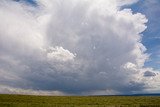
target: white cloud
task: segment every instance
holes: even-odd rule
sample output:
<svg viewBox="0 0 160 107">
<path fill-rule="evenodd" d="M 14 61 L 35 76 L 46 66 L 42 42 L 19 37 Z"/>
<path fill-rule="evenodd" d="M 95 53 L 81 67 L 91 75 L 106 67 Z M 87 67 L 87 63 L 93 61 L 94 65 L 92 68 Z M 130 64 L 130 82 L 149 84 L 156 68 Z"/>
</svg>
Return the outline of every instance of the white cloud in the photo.
<svg viewBox="0 0 160 107">
<path fill-rule="evenodd" d="M 50 47 L 49 51 L 51 51 L 47 53 L 47 58 L 53 60 L 66 61 L 70 60 L 74 60 L 75 55 L 69 51 L 64 49 L 62 48 L 64 47 L 54 47 L 56 48 Z"/>
<path fill-rule="evenodd" d="M 132 4 L 138 0 L 133 1 L 129 0 L 122 1 L 120 0 L 99 0 L 101 1 L 93 0 L 80 0 L 82 1 L 72 0 L 67 1 L 61 0 L 43 0 L 37 1 L 38 5 L 37 9 L 28 9 L 30 6 L 21 3 L 3 0 L 0 4 L 0 59 L 0 71 L 0 78 L 5 77 L 0 79 L 0 83 L 8 89 L 13 88 L 13 94 L 16 89 L 21 90 L 20 93 L 32 93 L 39 89 L 38 93 L 42 91 L 49 93 L 55 90 L 66 93 L 75 94 L 98 94 L 102 93 L 107 94 L 119 94 L 141 92 L 153 84 L 156 85 L 156 81 L 149 85 L 145 81 L 152 81 L 145 77 L 144 74 L 146 70 L 143 66 L 145 61 L 150 57 L 145 53 L 146 49 L 141 42 L 141 34 L 146 28 L 145 24 L 147 20 L 144 15 L 138 13 L 134 15 L 130 9 L 121 10 L 120 6 Z M 153 77 L 158 81 L 157 76 Z M 4 87 L 0 86 L 3 92 Z"/>
<path fill-rule="evenodd" d="M 64 93 L 59 91 L 48 91 L 36 90 L 36 91 L 31 89 L 27 89 L 15 88 L 7 86 L 0 85 L 0 93 L 3 94 L 17 94 L 32 95 L 50 95 L 61 96 L 68 95 Z"/>
</svg>

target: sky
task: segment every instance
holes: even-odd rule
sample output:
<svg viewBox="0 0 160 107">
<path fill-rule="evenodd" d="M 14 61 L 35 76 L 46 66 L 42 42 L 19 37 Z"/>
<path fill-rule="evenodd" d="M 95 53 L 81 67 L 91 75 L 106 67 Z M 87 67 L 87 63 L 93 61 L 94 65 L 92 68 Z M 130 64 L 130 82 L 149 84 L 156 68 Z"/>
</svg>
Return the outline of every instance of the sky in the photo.
<svg viewBox="0 0 160 107">
<path fill-rule="evenodd" d="M 160 49 L 159 51 L 160 43 L 160 31 L 159 24 L 160 0 L 78 0 L 1 0 L 0 3 L 0 93 L 15 94 L 51 95 L 122 95 L 146 93 L 160 93 Z"/>
<path fill-rule="evenodd" d="M 160 1 L 158 0 L 140 0 L 139 2 L 131 6 L 132 10 L 136 12 L 140 12 L 146 16 L 148 20 L 147 27 L 147 28 L 143 33 L 142 43 L 144 44 L 147 49 L 147 51 L 146 52 L 150 54 L 150 60 L 145 63 L 146 66 L 149 66 L 154 68 L 155 69 L 160 69 L 159 62 L 160 58 L 159 54 L 160 38 L 160 29 L 159 25 L 160 25 L 159 21 L 158 21 L 160 18 L 158 13 L 160 12 L 160 7 L 159 9 Z"/>
</svg>

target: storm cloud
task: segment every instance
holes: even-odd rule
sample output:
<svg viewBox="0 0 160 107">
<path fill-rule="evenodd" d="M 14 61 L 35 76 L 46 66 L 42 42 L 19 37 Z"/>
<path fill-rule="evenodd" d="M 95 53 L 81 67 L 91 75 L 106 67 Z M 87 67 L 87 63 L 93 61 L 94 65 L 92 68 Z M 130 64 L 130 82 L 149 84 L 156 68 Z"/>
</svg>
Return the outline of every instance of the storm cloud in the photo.
<svg viewBox="0 0 160 107">
<path fill-rule="evenodd" d="M 152 85 L 157 83 L 152 80 L 153 84 L 145 83 L 151 80 L 146 75 L 148 69 L 149 69 L 153 72 L 157 72 L 149 68 L 143 68 L 145 63 L 149 56 L 146 52 L 145 54 L 146 49 L 141 42 L 142 33 L 146 28 L 147 18 L 140 13 L 133 14 L 132 9 L 122 9 L 121 7 L 132 4 L 137 2 L 139 0 L 69 0 L 40 0 L 36 1 L 37 6 L 29 5 L 23 2 L 17 2 L 9 0 L 2 0 L 0 3 L 0 75 L 0 93 L 30 93 L 33 94 L 34 92 L 52 94 L 58 93 L 71 94 L 124 94 L 142 92 Z M 151 75 L 149 77 L 158 78 L 159 74 L 155 75 Z M 8 88 L 7 92 L 3 90 Z M 155 81 L 159 81 L 157 78 Z"/>
</svg>

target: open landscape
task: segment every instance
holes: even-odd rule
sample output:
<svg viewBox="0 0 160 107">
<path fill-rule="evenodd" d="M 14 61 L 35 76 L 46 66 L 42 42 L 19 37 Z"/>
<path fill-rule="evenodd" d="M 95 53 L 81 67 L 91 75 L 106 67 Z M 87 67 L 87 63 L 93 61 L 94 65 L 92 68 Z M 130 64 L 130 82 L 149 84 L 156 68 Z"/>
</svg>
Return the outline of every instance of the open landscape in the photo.
<svg viewBox="0 0 160 107">
<path fill-rule="evenodd" d="M 160 107 L 160 0 L 0 0 L 0 107 Z"/>
<path fill-rule="evenodd" d="M 160 97 L 158 96 L 40 96 L 22 95 L 0 95 L 0 107 L 160 107 Z"/>
</svg>

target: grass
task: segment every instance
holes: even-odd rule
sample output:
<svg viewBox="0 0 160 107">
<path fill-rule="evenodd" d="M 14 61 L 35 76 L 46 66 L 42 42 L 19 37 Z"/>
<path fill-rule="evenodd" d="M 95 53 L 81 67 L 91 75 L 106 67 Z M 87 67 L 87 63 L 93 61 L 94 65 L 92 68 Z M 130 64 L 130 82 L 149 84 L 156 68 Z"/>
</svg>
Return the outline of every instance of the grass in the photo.
<svg viewBox="0 0 160 107">
<path fill-rule="evenodd" d="M 0 107 L 160 107 L 160 97 L 148 96 L 36 96 L 18 95 L 0 95 Z"/>
</svg>

